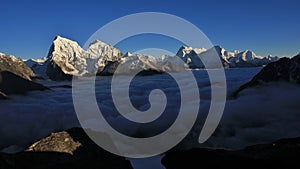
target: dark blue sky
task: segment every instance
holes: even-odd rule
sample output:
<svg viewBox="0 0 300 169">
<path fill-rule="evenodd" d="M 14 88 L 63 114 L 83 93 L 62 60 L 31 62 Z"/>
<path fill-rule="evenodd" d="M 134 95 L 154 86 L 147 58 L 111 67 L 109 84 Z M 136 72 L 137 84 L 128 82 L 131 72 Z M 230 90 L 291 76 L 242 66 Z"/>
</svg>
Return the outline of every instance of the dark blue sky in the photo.
<svg viewBox="0 0 300 169">
<path fill-rule="evenodd" d="M 300 16 L 299 12 L 300 2 L 293 0 L 270 1 L 256 0 L 247 1 L 235 0 L 220 1 L 182 0 L 178 1 L 174 0 L 109 0 L 105 1 L 87 0 L 83 1 L 73 0 L 65 1 L 53 0 L 49 1 L 33 0 L 22 1 L 8 0 L 0 0 L 0 52 L 11 54 L 24 58 L 39 58 L 47 55 L 50 46 L 53 39 L 56 35 L 60 35 L 75 40 L 81 45 L 97 30 L 102 26 L 111 21 L 125 15 L 140 12 L 160 12 L 169 13 L 184 18 L 199 27 L 215 45 L 220 45 L 228 50 L 239 49 L 243 50 L 248 49 L 255 51 L 259 55 L 265 55 L 270 54 L 282 56 L 292 56 L 300 51 Z M 136 50 L 139 47 L 134 47 L 134 43 L 138 46 L 141 37 L 131 38 L 131 42 L 123 43 L 119 46 L 123 52 Z M 160 47 L 156 36 L 146 36 L 147 44 L 143 43 L 144 47 Z M 175 43 L 169 43 L 173 45 L 168 49 L 175 53 L 179 46 L 174 45 Z"/>
</svg>

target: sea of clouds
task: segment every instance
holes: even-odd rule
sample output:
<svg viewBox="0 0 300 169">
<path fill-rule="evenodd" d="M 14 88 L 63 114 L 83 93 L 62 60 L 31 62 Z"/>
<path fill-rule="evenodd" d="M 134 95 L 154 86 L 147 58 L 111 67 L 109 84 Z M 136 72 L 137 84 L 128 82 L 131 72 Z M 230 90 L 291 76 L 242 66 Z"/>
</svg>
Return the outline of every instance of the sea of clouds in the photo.
<svg viewBox="0 0 300 169">
<path fill-rule="evenodd" d="M 209 79 L 204 70 L 198 70 L 192 71 L 196 77 L 201 99 L 199 114 L 196 124 L 188 136 L 184 139 L 179 148 L 185 149 L 195 147 L 206 147 L 236 149 L 254 144 L 274 141 L 280 138 L 296 137 L 300 135 L 299 124 L 300 116 L 300 86 L 292 84 L 282 83 L 276 82 L 244 90 L 235 98 L 229 97 L 233 92 L 237 90 L 239 86 L 250 80 L 262 68 L 244 68 L 242 69 L 229 69 L 225 70 L 226 74 L 228 98 L 226 104 L 224 113 L 218 128 L 210 139 L 203 144 L 199 144 L 197 141 L 208 111 L 210 106 L 211 90 Z M 25 96 L 13 96 L 8 100 L 0 100 L 0 150 L 4 152 L 15 152 L 20 151 L 36 141 L 48 135 L 53 132 L 80 126 L 74 108 L 72 98 L 72 89 L 68 88 L 54 88 L 49 91 L 42 91 L 32 92 Z M 168 99 L 166 109 L 162 116 L 158 118 L 155 122 L 147 124 L 138 124 L 129 122 L 118 113 L 111 98 L 110 77 L 97 77 L 96 84 L 96 96 L 98 104 L 107 121 L 119 131 L 128 135 L 139 137 L 147 137 L 155 135 L 162 132 L 169 127 L 176 118 L 179 107 L 180 97 L 178 86 L 170 76 L 162 74 L 153 76 L 137 77 L 133 80 L 129 90 L 131 102 L 138 110 L 144 111 L 150 108 L 149 98 L 149 94 L 152 90 L 157 88 L 163 90 Z M 71 85 L 71 82 L 62 82 L 40 81 L 47 86 L 51 86 L 64 84 Z M 189 92 L 193 92 L 196 90 L 189 86 L 189 79 L 183 79 Z M 117 90 L 120 92 L 127 92 L 122 84 L 122 82 Z M 88 105 L 90 100 L 83 100 L 81 105 Z M 126 109 L 126 105 L 121 105 L 124 109 Z M 131 116 L 138 116 L 138 114 L 132 114 Z M 91 118 L 88 121 L 93 122 Z M 181 129 L 185 130 L 183 125 Z"/>
</svg>

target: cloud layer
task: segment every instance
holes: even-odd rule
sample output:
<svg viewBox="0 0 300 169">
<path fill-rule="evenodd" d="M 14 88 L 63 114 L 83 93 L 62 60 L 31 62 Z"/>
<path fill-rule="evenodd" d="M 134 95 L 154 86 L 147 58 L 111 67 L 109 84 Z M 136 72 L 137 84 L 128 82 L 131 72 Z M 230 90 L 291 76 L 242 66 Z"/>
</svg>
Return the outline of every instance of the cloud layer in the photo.
<svg viewBox="0 0 300 169">
<path fill-rule="evenodd" d="M 202 145 L 197 143 L 198 136 L 206 117 L 210 104 L 210 84 L 206 73 L 202 70 L 196 70 L 194 72 L 199 87 L 201 99 L 199 117 L 192 131 L 180 145 L 180 148 L 203 147 L 226 148 L 234 149 L 258 143 L 270 142 L 280 138 L 300 136 L 299 124 L 300 116 L 300 93 L 299 86 L 285 83 L 274 83 L 263 86 L 247 89 L 240 93 L 240 97 L 233 99 L 228 99 L 226 105 L 224 114 L 220 124 L 213 136 L 206 142 Z M 56 88 L 51 91 L 39 92 L 32 92 L 27 96 L 14 96 L 9 100 L 0 101 L 0 150 L 7 152 L 14 152 L 19 151 L 41 138 L 52 132 L 70 128 L 79 125 L 73 106 L 71 89 Z M 126 122 L 113 107 L 114 105 L 110 97 L 110 77 L 97 77 L 96 90 L 97 100 L 100 108 L 107 119 L 115 128 L 126 134 L 141 137 L 148 137 L 162 132 L 170 126 L 176 117 L 179 106 L 180 96 L 176 83 L 165 75 L 155 75 L 157 76 L 139 77 L 135 78 L 130 89 L 130 95 L 133 105 L 140 110 L 147 110 L 150 106 L 148 101 L 149 93 L 153 88 L 160 88 L 164 90 L 168 99 L 166 113 L 154 123 L 145 124 L 144 126 Z M 250 80 L 260 69 L 258 68 L 245 68 L 241 69 L 230 69 L 226 70 L 228 89 L 229 94 L 235 90 L 242 84 Z M 189 87 L 189 79 L 184 79 L 189 93 L 196 90 Z M 44 85 L 54 85 L 54 82 L 44 81 Z M 70 84 L 70 82 L 59 82 L 63 84 Z M 118 90 L 123 91 L 121 84 Z M 87 105 L 89 100 L 84 100 Z M 131 116 L 138 116 L 136 113 Z M 186 126 L 182 126 L 182 131 Z"/>
</svg>

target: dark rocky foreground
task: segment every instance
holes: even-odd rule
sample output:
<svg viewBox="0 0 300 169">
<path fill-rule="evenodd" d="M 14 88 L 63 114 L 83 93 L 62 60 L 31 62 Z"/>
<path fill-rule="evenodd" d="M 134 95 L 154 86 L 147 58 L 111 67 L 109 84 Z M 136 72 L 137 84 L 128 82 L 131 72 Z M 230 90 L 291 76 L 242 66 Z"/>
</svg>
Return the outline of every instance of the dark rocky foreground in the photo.
<svg viewBox="0 0 300 169">
<path fill-rule="evenodd" d="M 245 89 L 256 86 L 264 84 L 270 82 L 274 82 L 281 81 L 293 83 L 298 84 L 300 84 L 300 53 L 292 58 L 282 58 L 275 62 L 273 62 L 264 67 L 259 73 L 252 78 L 252 80 L 245 84 L 241 86 L 238 90 L 233 96 L 237 96 L 239 92 L 240 92 Z"/>
<path fill-rule="evenodd" d="M 15 94 L 26 94 L 26 92 L 37 90 L 46 90 L 50 89 L 42 85 L 29 80 L 23 78 L 11 72 L 7 71 L 0 71 L 0 100 L 1 98 L 3 99 L 8 97 L 8 95 Z"/>
<path fill-rule="evenodd" d="M 89 138 L 81 128 L 73 128 L 68 130 L 51 134 L 47 137 L 31 145 L 26 151 L 14 154 L 10 154 L 0 153 L 0 169 L 17 169 L 21 168 L 44 169 L 56 168 L 71 169 L 81 168 L 92 169 L 96 168 L 111 169 L 123 169 L 132 168 L 130 162 L 123 157 L 117 156 L 106 151 L 99 147 L 92 141 Z M 197 168 L 227 168 L 238 169 L 242 168 L 251 169 L 260 169 L 273 168 L 277 169 L 299 168 L 300 152 L 300 136 L 299 138 L 283 139 L 270 144 L 254 145 L 241 150 L 229 151 L 231 150 L 217 150 L 213 149 L 197 148 L 185 151 L 173 151 L 167 152 L 165 156 L 162 160 L 162 164 L 168 169 Z M 104 140 L 109 139 L 104 133 L 96 133 L 101 135 Z"/>
<path fill-rule="evenodd" d="M 31 146 L 26 151 L 15 154 L 0 154 L 0 169 L 19 169 L 23 168 L 38 169 L 51 169 L 55 168 L 64 169 L 93 169 L 97 168 L 102 169 L 132 169 L 131 165 L 129 161 L 122 157 L 117 156 L 106 151 L 100 148 L 92 141 L 88 137 L 81 128 L 73 128 L 68 130 L 56 133 L 53 133 L 49 136 L 35 143 Z M 105 135 L 102 137 L 105 138 Z"/>
<path fill-rule="evenodd" d="M 48 88 L 40 84 L 34 82 L 31 80 L 37 78 L 37 77 L 27 65 L 20 59 L 13 56 L 8 56 L 0 53 L 0 99 L 7 99 L 9 95 L 14 94 L 24 94 L 29 91 L 38 90 L 47 90 Z"/>
<path fill-rule="evenodd" d="M 196 149 L 192 149 L 187 151 L 183 151 L 169 152 L 162 160 L 163 165 L 168 169 L 180 169 L 187 168 L 191 169 L 196 168 L 206 169 L 217 168 L 244 169 L 283 169 L 300 168 L 300 136 L 299 138 L 287 139 L 283 139 L 270 144 L 254 145 L 241 150 L 234 151 L 224 150 L 216 150 L 200 148 Z"/>
</svg>

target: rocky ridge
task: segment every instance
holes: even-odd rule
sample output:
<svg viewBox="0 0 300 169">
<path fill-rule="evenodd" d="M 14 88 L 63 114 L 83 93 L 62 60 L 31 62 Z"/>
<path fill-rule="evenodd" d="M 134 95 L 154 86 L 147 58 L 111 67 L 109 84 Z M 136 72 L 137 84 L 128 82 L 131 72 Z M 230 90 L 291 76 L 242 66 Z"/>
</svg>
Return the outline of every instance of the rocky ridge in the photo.
<svg viewBox="0 0 300 169">
<path fill-rule="evenodd" d="M 239 92 L 243 91 L 244 89 L 256 86 L 261 85 L 272 82 L 287 82 L 291 83 L 300 84 L 300 54 L 297 55 L 291 58 L 281 58 L 277 61 L 271 63 L 266 66 L 256 75 L 247 83 L 241 86 L 235 94 L 234 92 L 234 96 L 237 96 Z"/>
<path fill-rule="evenodd" d="M 20 59 L 13 56 L 10 56 L 0 53 L 0 99 L 7 99 L 9 95 L 16 94 L 24 94 L 29 91 L 40 90 L 47 90 L 48 88 L 44 86 L 32 81 L 32 79 L 38 78 L 37 77 L 29 67 Z"/>
<path fill-rule="evenodd" d="M 2 53 L 0 53 L 0 71 L 8 71 L 13 73 L 25 79 L 30 80 L 33 78 L 37 77 L 36 76 L 32 70 L 24 63 L 22 59 L 16 57 L 11 55 L 6 55 Z"/>
</svg>

